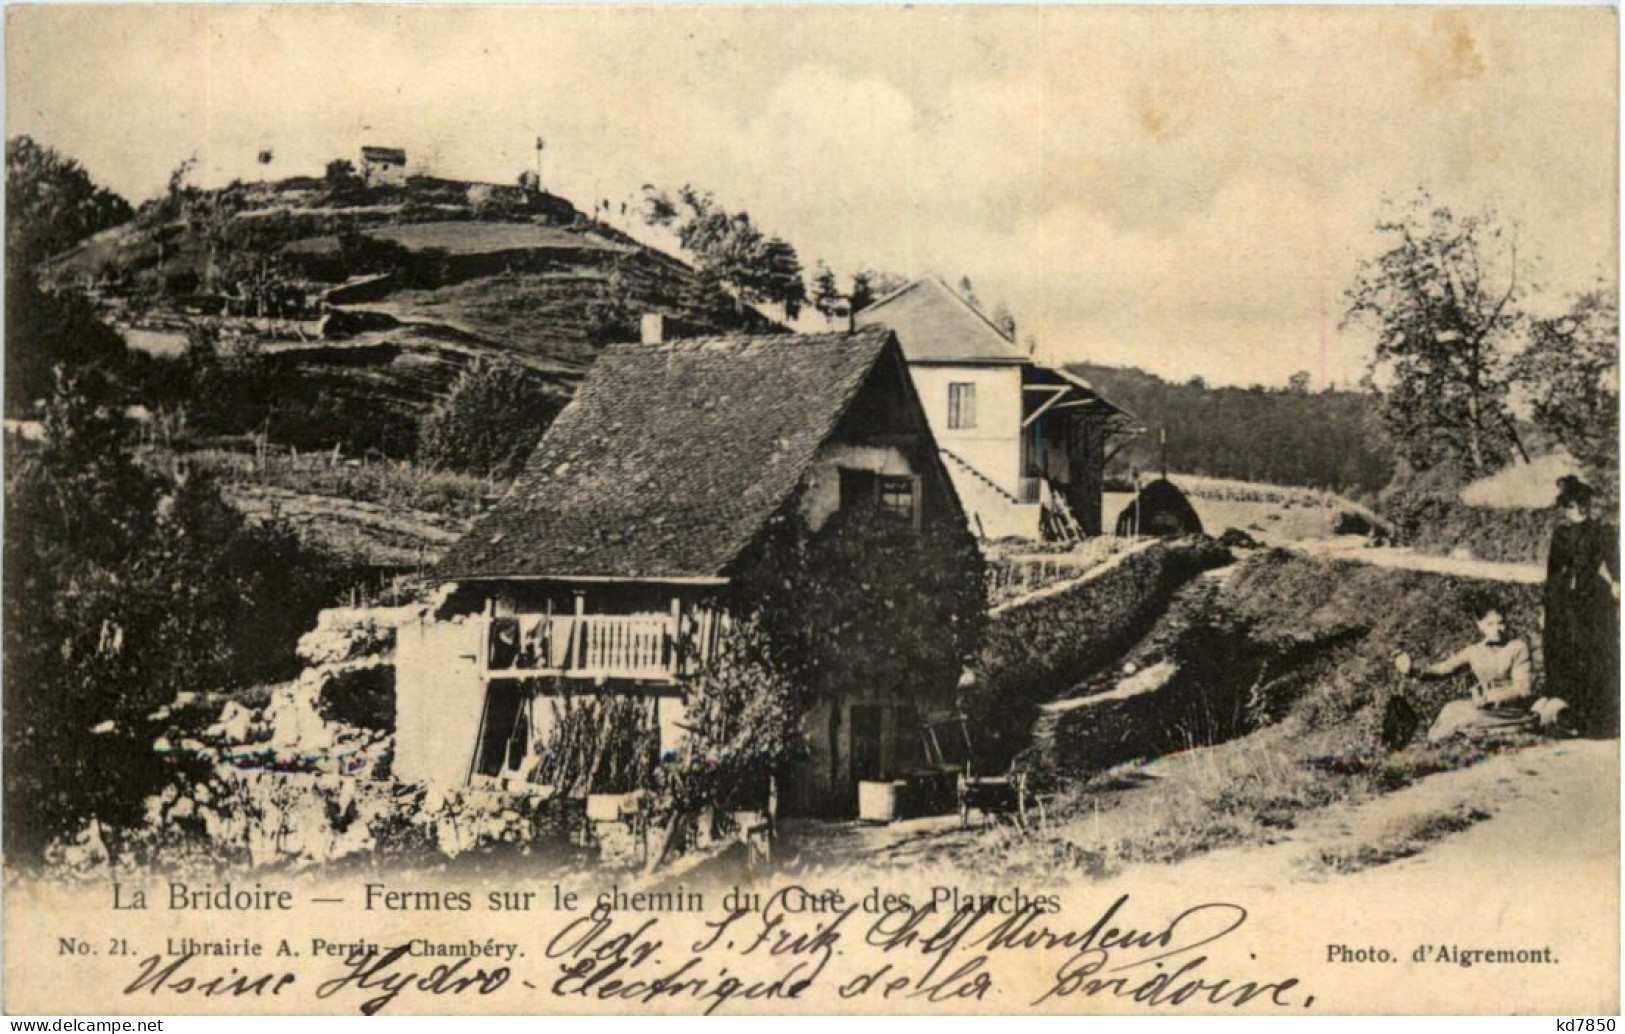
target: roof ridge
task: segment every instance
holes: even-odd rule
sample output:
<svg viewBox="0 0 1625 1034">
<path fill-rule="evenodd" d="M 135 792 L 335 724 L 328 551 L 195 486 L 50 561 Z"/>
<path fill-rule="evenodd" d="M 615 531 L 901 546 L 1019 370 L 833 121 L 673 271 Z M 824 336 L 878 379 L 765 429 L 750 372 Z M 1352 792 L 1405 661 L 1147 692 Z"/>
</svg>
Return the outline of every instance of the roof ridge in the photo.
<svg viewBox="0 0 1625 1034">
<path fill-rule="evenodd" d="M 849 330 L 837 330 L 800 333 L 784 333 L 740 332 L 708 334 L 674 338 L 651 342 L 638 341 L 613 343 L 610 347 L 636 346 L 659 347 L 679 345 L 705 341 L 739 342 L 746 341 L 760 341 L 767 342 L 816 339 L 846 339 L 874 334 L 877 328 L 873 325 L 865 325 Z"/>
<path fill-rule="evenodd" d="M 790 497 L 891 349 L 901 350 L 891 329 L 873 326 L 855 333 L 746 335 L 656 343 L 624 342 L 605 350 L 573 399 L 537 444 L 511 489 L 443 558 L 437 569 L 443 578 L 613 576 L 627 577 L 717 576 L 733 565 Z"/>
<path fill-rule="evenodd" d="M 889 303 L 897 298 L 923 284 L 927 278 L 921 277 L 909 281 L 902 286 L 872 301 L 859 312 L 866 312 Z"/>
<path fill-rule="evenodd" d="M 932 276 L 933 280 L 952 297 L 979 319 L 1001 339 L 1019 353 L 1020 351 L 1012 337 L 1006 333 L 976 306 L 957 292 L 939 276 Z"/>
<path fill-rule="evenodd" d="M 854 370 L 849 382 L 843 388 L 838 404 L 830 409 L 828 418 L 796 465 L 804 474 L 830 437 L 840 425 L 864 385 L 873 374 L 888 346 L 895 341 L 895 334 L 887 328 L 881 327 L 884 332 L 882 341 L 863 365 Z M 759 535 L 761 527 L 750 530 L 739 543 L 729 550 L 721 565 L 724 570 L 739 557 Z M 796 491 L 801 482 L 799 477 L 788 486 L 769 511 L 769 520 Z M 849 337 L 856 335 L 819 335 Z"/>
</svg>

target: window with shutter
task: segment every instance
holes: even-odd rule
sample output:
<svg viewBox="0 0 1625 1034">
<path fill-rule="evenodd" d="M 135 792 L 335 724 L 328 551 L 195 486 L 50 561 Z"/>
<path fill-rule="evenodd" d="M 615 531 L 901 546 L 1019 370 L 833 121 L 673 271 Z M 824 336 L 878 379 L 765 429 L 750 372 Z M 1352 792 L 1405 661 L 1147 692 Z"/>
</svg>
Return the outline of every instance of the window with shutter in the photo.
<svg viewBox="0 0 1625 1034">
<path fill-rule="evenodd" d="M 948 428 L 953 429 L 972 429 L 976 427 L 975 395 L 975 384 L 956 382 L 949 385 L 949 411 Z"/>
</svg>

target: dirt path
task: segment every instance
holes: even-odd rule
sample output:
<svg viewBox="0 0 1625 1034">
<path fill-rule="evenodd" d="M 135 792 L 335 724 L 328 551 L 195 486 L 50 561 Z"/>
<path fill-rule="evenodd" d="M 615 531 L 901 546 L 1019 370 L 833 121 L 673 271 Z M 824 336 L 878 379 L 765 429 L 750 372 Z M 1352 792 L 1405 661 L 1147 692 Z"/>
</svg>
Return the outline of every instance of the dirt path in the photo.
<svg viewBox="0 0 1625 1034">
<path fill-rule="evenodd" d="M 1409 548 L 1389 547 L 1368 547 L 1361 536 L 1343 536 L 1338 538 L 1302 540 L 1284 543 L 1289 548 L 1309 556 L 1340 560 L 1350 560 L 1379 566 L 1471 578 L 1529 584 L 1538 584 L 1544 581 L 1545 571 L 1541 564 L 1499 562 L 1468 558 L 1444 557 L 1418 553 Z"/>
<path fill-rule="evenodd" d="M 1514 880 L 1535 871 L 1616 858 L 1619 841 L 1619 741 L 1574 740 L 1544 743 L 1498 755 L 1470 767 L 1429 776 L 1397 791 L 1362 801 L 1336 804 L 1314 814 L 1276 844 L 1219 849 L 1173 865 L 1142 865 L 1123 870 L 1122 879 L 1139 880 L 1159 871 L 1196 881 L 1222 876 L 1225 882 L 1265 888 L 1293 881 L 1331 882 L 1357 880 L 1383 884 L 1398 874 L 1417 872 L 1472 873 L 1476 879 Z M 1458 817 L 1437 830 L 1428 831 L 1429 821 L 1444 816 Z"/>
<path fill-rule="evenodd" d="M 1617 1013 L 1619 1006 L 1619 741 L 1569 741 L 1543 744 L 1492 758 L 1474 767 L 1427 777 L 1404 789 L 1358 804 L 1329 807 L 1273 845 L 1222 849 L 1176 864 L 1135 866 L 1103 884 L 1149 898 L 1187 899 L 1202 889 L 1217 890 L 1249 909 L 1252 938 L 1276 957 L 1304 959 L 1303 973 L 1327 989 L 1327 1007 L 1339 1011 L 1555 1013 Z M 1542 950 L 1551 947 L 1553 965 L 1462 965 L 1440 949 Z M 1336 945 L 1385 948 L 1394 956 L 1388 965 L 1329 964 L 1328 953 Z"/>
</svg>

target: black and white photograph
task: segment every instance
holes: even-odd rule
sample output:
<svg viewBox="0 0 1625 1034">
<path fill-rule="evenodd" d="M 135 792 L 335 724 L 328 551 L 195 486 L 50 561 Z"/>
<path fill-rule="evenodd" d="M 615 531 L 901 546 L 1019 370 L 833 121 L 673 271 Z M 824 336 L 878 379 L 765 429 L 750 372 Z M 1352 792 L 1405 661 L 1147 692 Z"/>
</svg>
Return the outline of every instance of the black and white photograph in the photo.
<svg viewBox="0 0 1625 1034">
<path fill-rule="evenodd" d="M 1618 25 L 1614 7 L 512 6 L 9 5 L 6 11 L 3 624 L 4 1011 L 15 1016 L 738 1014 L 1617 1015 L 1620 1003 Z"/>
</svg>

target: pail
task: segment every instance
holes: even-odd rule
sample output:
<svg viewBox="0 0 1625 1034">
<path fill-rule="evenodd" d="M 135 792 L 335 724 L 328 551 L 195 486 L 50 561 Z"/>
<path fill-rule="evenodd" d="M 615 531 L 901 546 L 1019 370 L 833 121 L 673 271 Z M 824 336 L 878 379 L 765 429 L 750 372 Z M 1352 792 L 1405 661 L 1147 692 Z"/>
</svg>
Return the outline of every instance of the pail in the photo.
<svg viewBox="0 0 1625 1034">
<path fill-rule="evenodd" d="M 858 786 L 859 796 L 859 817 L 861 821 L 884 824 L 896 820 L 899 815 L 900 798 L 907 784 L 900 781 L 860 781 Z"/>
</svg>

